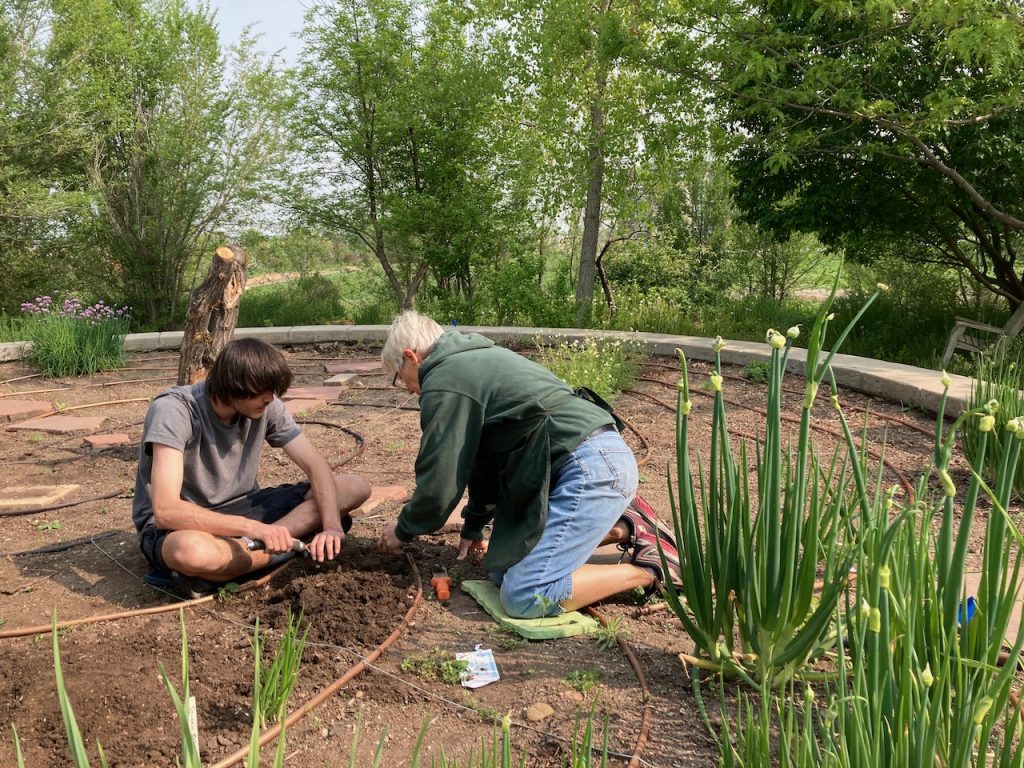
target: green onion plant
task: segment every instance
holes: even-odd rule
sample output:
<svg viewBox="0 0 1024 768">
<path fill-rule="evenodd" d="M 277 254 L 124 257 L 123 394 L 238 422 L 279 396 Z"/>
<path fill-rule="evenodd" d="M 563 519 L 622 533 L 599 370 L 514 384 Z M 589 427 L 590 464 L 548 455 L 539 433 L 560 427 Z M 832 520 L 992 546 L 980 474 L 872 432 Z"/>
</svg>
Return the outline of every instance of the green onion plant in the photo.
<svg viewBox="0 0 1024 768">
<path fill-rule="evenodd" d="M 1024 348 L 1000 343 L 991 351 L 977 356 L 976 372 L 969 405 L 974 412 L 994 416 L 995 422 L 994 429 L 988 432 L 985 453 L 981 453 L 981 442 L 980 417 L 965 422 L 960 436 L 964 451 L 971 463 L 988 479 L 993 478 L 1004 452 L 1012 441 L 1012 436 L 1005 429 L 1006 424 L 1024 414 Z M 1019 496 L 1024 490 L 1024 457 L 1020 457 L 1015 472 L 1014 492 Z"/>
<path fill-rule="evenodd" d="M 789 353 L 801 329 L 794 327 L 784 334 L 770 329 L 766 337 L 771 348 L 767 392 L 767 416 L 764 441 L 756 446 L 756 478 L 749 478 L 747 446 L 742 446 L 737 455 L 730 443 L 721 372 L 721 336 L 712 345 L 716 360 L 710 379 L 714 395 L 709 462 L 706 470 L 699 458 L 691 461 L 688 434 L 691 407 L 685 357 L 679 352 L 682 377 L 677 387 L 677 488 L 669 487 L 673 521 L 682 569 L 682 587 L 667 584 L 666 600 L 692 637 L 700 657 L 689 661 L 708 670 L 738 675 L 757 688 L 764 681 L 776 686 L 802 673 L 808 662 L 829 650 L 835 642 L 834 616 L 858 548 L 858 528 L 850 522 L 866 510 L 866 491 L 860 455 L 852 440 L 826 462 L 820 460 L 813 448 L 810 431 L 812 406 L 835 353 L 850 327 L 828 354 L 822 347 L 832 315 L 828 312 L 838 283 L 838 274 L 833 290 L 816 317 L 809 335 L 805 369 L 806 386 L 796 448 L 784 444 L 782 425 L 782 385 Z M 818 595 L 814 586 L 821 575 L 825 586 Z"/>
<path fill-rule="evenodd" d="M 252 643 L 257 676 L 254 688 L 254 712 L 258 706 L 261 727 L 266 729 L 268 722 L 282 721 L 287 710 L 287 703 L 294 689 L 309 630 L 308 624 L 300 637 L 299 632 L 303 615 L 296 617 L 289 613 L 285 630 L 282 634 L 276 651 L 269 663 L 266 659 L 266 635 L 260 633 L 258 619 L 257 620 Z"/>
<path fill-rule="evenodd" d="M 178 718 L 182 744 L 182 755 L 177 764 L 185 768 L 201 768 L 200 750 L 197 742 L 193 735 L 190 725 L 188 711 L 191 694 L 189 672 L 189 659 L 187 635 L 184 618 L 184 610 L 179 610 L 179 621 L 181 628 L 181 673 L 182 689 L 179 693 L 160 662 L 159 667 L 162 680 L 171 697 Z"/>
<path fill-rule="evenodd" d="M 816 511 L 813 482 L 807 495 L 806 522 L 825 538 L 845 541 L 834 566 L 829 561 L 836 554 L 819 541 L 818 566 L 824 573 L 824 588 L 801 625 L 793 624 L 792 645 L 813 627 L 832 625 L 824 634 L 815 634 L 820 663 L 813 667 L 798 665 L 773 676 L 753 657 L 728 655 L 725 641 L 718 657 L 698 668 L 717 674 L 722 712 L 721 761 L 724 766 L 836 766 L 840 768 L 936 765 L 959 768 L 1024 766 L 1019 708 L 1011 697 L 1024 631 L 1007 637 L 1018 593 L 1024 537 L 1008 513 L 1024 436 L 1024 419 L 1012 419 L 997 433 L 995 417 L 1002 405 L 994 398 L 964 413 L 944 432 L 945 395 L 940 402 L 931 465 L 909 493 L 885 485 L 881 472 L 870 478 L 863 448 L 858 449 L 830 376 L 833 400 L 845 438 L 845 456 L 837 463 L 848 470 L 849 484 L 842 485 L 843 470 L 821 472 L 819 499 L 844 497 L 838 514 Z M 740 523 L 740 547 L 751 545 L 748 566 L 734 569 L 746 577 L 729 583 L 735 595 L 737 631 L 748 649 L 752 630 L 774 641 L 771 629 L 743 628 L 749 601 L 740 591 L 775 584 L 780 615 L 785 611 L 790 580 L 766 581 L 761 573 L 774 573 L 758 548 L 785 553 L 782 573 L 793 570 L 792 583 L 806 585 L 802 558 L 815 546 L 806 536 L 794 550 L 783 507 L 778 550 L 773 532 L 746 540 Z M 763 461 L 775 443 L 771 436 L 779 427 L 772 401 L 778 376 L 773 362 L 765 446 L 759 461 L 757 527 L 766 507 L 765 490 L 785 489 L 784 497 L 799 493 L 800 447 L 777 483 Z M 976 448 L 966 486 L 958 489 L 949 468 L 958 433 L 967 427 L 976 430 Z M 977 588 L 969 595 L 965 579 L 971 536 L 982 496 L 988 498 Z M 685 587 L 669 598 L 699 631 L 705 627 L 692 605 L 715 605 L 719 598 Z M 808 355 L 807 409 L 829 360 L 815 368 L 811 361 L 818 353 L 815 336 L 828 308 L 815 322 Z M 734 674 L 752 684 L 757 693 L 740 693 L 731 704 L 726 693 L 727 677 Z M 678 529 L 684 535 L 696 516 L 681 502 Z M 710 561 L 714 551 L 691 533 L 689 541 Z M 997 440 L 1001 446 L 996 463 L 989 463 L 987 453 Z M 817 611 L 827 604 L 831 619 L 823 624 Z"/>
</svg>

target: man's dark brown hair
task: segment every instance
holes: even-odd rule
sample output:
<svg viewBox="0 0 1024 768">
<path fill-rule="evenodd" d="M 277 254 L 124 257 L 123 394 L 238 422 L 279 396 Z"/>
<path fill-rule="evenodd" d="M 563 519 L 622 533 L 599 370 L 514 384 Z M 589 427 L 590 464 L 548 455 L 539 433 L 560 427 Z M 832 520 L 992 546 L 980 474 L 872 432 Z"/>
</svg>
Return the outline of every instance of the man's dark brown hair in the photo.
<svg viewBox="0 0 1024 768">
<path fill-rule="evenodd" d="M 280 398 L 291 384 L 293 376 L 282 353 L 270 344 L 256 339 L 238 339 L 228 343 L 211 366 L 207 379 L 207 391 L 211 397 L 225 404 L 231 400 L 252 397 L 270 390 Z"/>
</svg>

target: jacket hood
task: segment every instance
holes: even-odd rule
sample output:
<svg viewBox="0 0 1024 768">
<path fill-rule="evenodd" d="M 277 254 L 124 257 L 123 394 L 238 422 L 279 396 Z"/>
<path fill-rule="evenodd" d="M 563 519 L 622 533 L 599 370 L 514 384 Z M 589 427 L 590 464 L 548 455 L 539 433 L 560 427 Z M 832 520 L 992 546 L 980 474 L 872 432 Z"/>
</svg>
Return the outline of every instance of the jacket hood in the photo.
<svg viewBox="0 0 1024 768">
<path fill-rule="evenodd" d="M 493 341 L 477 333 L 466 333 L 456 330 L 450 330 L 443 333 L 437 341 L 433 349 L 422 362 L 419 373 L 421 381 L 433 368 L 452 355 L 467 351 L 487 348 L 495 346 Z"/>
</svg>

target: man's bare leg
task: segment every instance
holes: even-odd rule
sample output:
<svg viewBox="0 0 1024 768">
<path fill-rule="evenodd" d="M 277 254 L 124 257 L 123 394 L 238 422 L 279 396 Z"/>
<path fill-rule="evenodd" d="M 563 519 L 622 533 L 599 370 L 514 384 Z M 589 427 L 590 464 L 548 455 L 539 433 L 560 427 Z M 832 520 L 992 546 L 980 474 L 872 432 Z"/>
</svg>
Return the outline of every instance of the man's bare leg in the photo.
<svg viewBox="0 0 1024 768">
<path fill-rule="evenodd" d="M 249 551 L 240 539 L 216 536 L 202 531 L 172 531 L 163 542 L 161 554 L 167 566 L 173 571 L 218 582 L 226 582 L 245 574 L 269 566 L 273 555 L 261 550 Z M 293 538 L 300 538 L 319 531 L 321 518 L 310 490 L 305 500 L 275 523 L 286 528 Z M 363 504 L 370 494 L 370 485 L 356 474 L 335 475 L 339 511 L 343 518 Z"/>
</svg>

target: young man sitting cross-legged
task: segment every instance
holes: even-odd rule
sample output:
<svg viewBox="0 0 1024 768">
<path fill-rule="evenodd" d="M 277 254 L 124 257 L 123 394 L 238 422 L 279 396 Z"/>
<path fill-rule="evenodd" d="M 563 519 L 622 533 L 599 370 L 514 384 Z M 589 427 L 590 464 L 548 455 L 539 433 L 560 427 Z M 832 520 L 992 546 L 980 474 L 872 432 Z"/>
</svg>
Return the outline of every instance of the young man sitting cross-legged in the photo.
<svg viewBox="0 0 1024 768">
<path fill-rule="evenodd" d="M 153 569 L 145 579 L 160 586 L 175 584 L 191 595 L 213 592 L 218 585 L 272 564 L 292 551 L 294 540 L 314 534 L 307 549 L 317 562 L 337 557 L 351 522 L 350 512 L 367 500 L 371 486 L 361 477 L 349 474 L 334 475 L 325 459 L 300 430 L 279 398 L 291 384 L 292 374 L 283 355 L 271 345 L 251 338 L 231 341 L 216 359 L 206 380 L 192 385 L 172 387 L 154 398 L 147 413 L 139 454 L 133 513 L 141 550 Z M 264 442 L 281 449 L 306 474 L 308 481 L 260 490 L 256 477 Z M 253 541 L 263 542 L 264 549 L 251 550 Z"/>
</svg>

